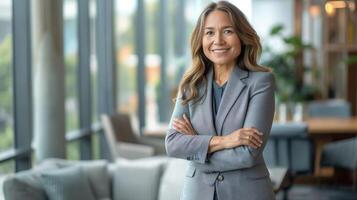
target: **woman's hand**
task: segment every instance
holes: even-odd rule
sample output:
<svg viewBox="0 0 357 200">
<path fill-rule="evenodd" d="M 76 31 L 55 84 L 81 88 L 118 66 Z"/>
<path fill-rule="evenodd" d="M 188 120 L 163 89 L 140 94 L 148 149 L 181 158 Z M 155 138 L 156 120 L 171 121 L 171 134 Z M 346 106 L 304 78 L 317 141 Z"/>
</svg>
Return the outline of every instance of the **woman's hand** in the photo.
<svg viewBox="0 0 357 200">
<path fill-rule="evenodd" d="M 173 120 L 173 124 L 172 124 L 174 129 L 181 133 L 188 135 L 195 135 L 197 134 L 193 127 L 192 126 L 190 121 L 186 115 L 184 114 L 182 119 L 176 118 Z"/>
<path fill-rule="evenodd" d="M 225 148 L 234 148 L 239 146 L 246 145 L 255 148 L 260 148 L 263 142 L 262 139 L 263 134 L 258 131 L 257 129 L 253 128 L 242 128 L 235 131 L 228 135 L 224 136 L 223 137 L 224 144 Z"/>
</svg>

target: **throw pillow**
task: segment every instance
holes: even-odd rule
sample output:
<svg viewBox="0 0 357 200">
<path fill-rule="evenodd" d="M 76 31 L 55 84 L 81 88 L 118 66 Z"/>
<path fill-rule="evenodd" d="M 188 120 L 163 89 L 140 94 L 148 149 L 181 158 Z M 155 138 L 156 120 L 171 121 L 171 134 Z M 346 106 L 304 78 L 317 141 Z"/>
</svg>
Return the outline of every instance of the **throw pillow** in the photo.
<svg viewBox="0 0 357 200">
<path fill-rule="evenodd" d="M 88 179 L 83 175 L 82 171 L 80 166 L 72 166 L 64 168 L 49 171 L 41 173 L 41 180 L 49 200 L 78 200 L 82 199 L 91 200 L 95 200 L 94 195 L 90 187 Z"/>
<path fill-rule="evenodd" d="M 44 160 L 40 165 L 36 167 L 36 169 L 40 168 L 41 169 L 49 170 L 47 166 L 55 166 L 55 168 L 64 168 L 74 166 L 81 166 L 84 176 L 88 178 L 91 188 L 96 199 L 106 199 L 110 198 L 111 193 L 110 189 L 110 179 L 107 168 L 107 161 L 103 160 L 92 160 L 84 161 L 66 160 L 54 158 Z"/>
<path fill-rule="evenodd" d="M 25 181 L 23 179 L 13 176 L 14 177 L 9 177 L 4 181 L 3 188 L 4 196 L 6 200 L 20 200 L 24 199 L 29 200 L 46 200 L 46 194 L 44 190 L 36 185 Z"/>
<path fill-rule="evenodd" d="M 158 195 L 158 190 L 160 182 L 160 177 L 162 173 L 162 167 L 164 163 L 161 161 L 146 160 L 144 161 L 127 161 L 121 160 L 120 162 L 116 162 L 116 168 L 114 172 L 113 183 L 113 199 L 116 200 L 128 199 L 143 200 L 157 200 Z"/>
<path fill-rule="evenodd" d="M 84 176 L 88 178 L 90 185 L 96 199 L 109 199 L 110 197 L 110 179 L 107 168 L 107 163 L 104 161 L 91 161 L 86 162 L 82 161 L 80 165 Z"/>
<path fill-rule="evenodd" d="M 159 200 L 178 199 L 180 199 L 180 196 L 183 188 L 185 173 L 187 166 L 188 161 L 181 159 L 171 159 L 168 164 L 163 175 L 162 174 L 159 192 Z"/>
</svg>

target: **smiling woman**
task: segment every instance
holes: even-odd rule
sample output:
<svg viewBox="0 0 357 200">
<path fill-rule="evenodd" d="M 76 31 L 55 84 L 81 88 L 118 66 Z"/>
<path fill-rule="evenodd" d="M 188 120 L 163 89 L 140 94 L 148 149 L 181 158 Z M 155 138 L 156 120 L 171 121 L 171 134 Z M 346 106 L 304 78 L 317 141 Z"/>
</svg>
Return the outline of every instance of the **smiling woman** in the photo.
<svg viewBox="0 0 357 200">
<path fill-rule="evenodd" d="M 214 11 L 208 15 L 205 21 L 204 30 L 204 34 L 202 43 L 203 51 L 206 56 L 210 60 L 214 63 L 217 70 L 225 68 L 229 69 L 234 65 L 237 58 L 241 52 L 241 46 L 240 41 L 233 26 L 231 21 L 226 13 L 218 10 L 219 11 Z M 227 76 L 224 82 L 229 78 Z"/>
<path fill-rule="evenodd" d="M 226 1 L 220 1 L 208 5 L 199 17 L 191 38 L 192 65 L 185 74 L 180 84 L 175 107 L 165 142 L 168 155 L 174 157 L 190 160 L 181 200 L 199 199 L 232 200 L 238 197 L 244 199 L 274 199 L 272 186 L 262 153 L 270 132 L 274 113 L 274 78 L 269 69 L 256 63 L 261 51 L 259 37 L 249 23 L 244 15 L 237 7 Z"/>
</svg>

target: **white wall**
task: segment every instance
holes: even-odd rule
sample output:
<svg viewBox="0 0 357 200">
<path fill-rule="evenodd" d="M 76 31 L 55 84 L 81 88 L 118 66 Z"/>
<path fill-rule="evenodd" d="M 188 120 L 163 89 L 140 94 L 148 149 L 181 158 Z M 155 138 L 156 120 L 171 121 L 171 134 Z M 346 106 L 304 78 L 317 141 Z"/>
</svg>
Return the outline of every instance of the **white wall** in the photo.
<svg viewBox="0 0 357 200">
<path fill-rule="evenodd" d="M 277 24 L 284 24 L 284 35 L 290 35 L 294 33 L 294 0 L 252 0 L 252 16 L 251 21 L 252 25 L 255 29 L 262 40 L 263 46 L 267 41 L 267 37 L 272 27 Z M 274 47 L 278 49 L 284 48 L 278 41 L 270 40 L 269 39 L 269 43 L 274 43 Z"/>
</svg>

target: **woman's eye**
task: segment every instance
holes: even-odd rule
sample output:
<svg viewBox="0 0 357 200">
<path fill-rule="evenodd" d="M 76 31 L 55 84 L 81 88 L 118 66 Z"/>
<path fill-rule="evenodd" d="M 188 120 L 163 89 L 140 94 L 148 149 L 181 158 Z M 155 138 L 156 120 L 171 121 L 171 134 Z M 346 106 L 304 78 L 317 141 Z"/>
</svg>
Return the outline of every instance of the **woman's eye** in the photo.
<svg viewBox="0 0 357 200">
<path fill-rule="evenodd" d="M 230 34 L 234 32 L 231 30 L 224 30 L 225 35 L 226 34 Z"/>
<path fill-rule="evenodd" d="M 208 31 L 207 30 L 206 35 L 211 36 L 209 35 L 213 35 L 213 31 Z"/>
</svg>

